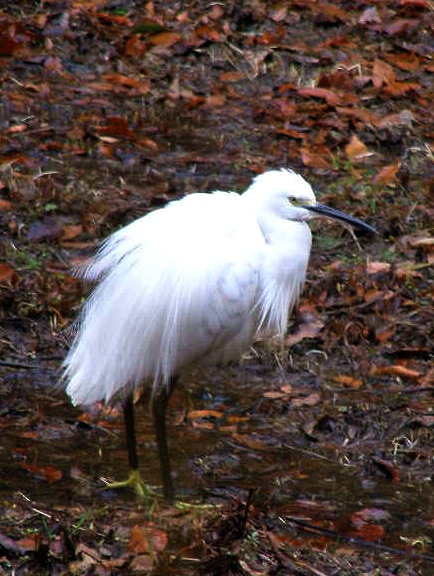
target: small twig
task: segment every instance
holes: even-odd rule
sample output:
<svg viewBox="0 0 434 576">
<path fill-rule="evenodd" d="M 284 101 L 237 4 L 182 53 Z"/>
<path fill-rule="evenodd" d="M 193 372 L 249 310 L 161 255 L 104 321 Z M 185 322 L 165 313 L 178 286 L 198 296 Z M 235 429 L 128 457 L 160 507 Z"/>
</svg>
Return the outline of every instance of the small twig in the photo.
<svg viewBox="0 0 434 576">
<path fill-rule="evenodd" d="M 52 175 L 60 173 L 57 171 L 47 171 L 45 172 L 40 173 L 33 177 L 34 180 L 36 180 L 42 177 Z"/>
<path fill-rule="evenodd" d="M 308 450 L 302 449 L 285 443 L 281 446 L 296 452 L 300 454 L 306 455 L 310 457 L 316 458 L 338 466 L 342 464 L 332 459 L 317 453 Z M 355 465 L 350 464 L 346 464 L 345 467 L 355 467 Z"/>
<path fill-rule="evenodd" d="M 52 515 L 49 514 L 38 509 L 33 506 L 32 507 L 32 502 L 30 498 L 23 493 L 22 492 L 18 492 L 18 493 L 24 500 L 30 504 L 30 509 L 34 512 L 50 519 L 52 518 Z"/>
</svg>

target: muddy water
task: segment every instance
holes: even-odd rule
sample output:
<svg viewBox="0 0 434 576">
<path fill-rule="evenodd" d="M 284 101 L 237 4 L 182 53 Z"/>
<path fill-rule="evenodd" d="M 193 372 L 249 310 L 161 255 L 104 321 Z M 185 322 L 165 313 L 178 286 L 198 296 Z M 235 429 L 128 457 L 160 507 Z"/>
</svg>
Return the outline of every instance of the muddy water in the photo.
<svg viewBox="0 0 434 576">
<path fill-rule="evenodd" d="M 417 539 L 428 536 L 427 528 L 432 518 L 432 487 L 426 482 L 403 479 L 397 484 L 378 474 L 367 474 L 362 462 L 366 455 L 360 454 L 361 462 L 341 463 L 334 453 L 315 443 L 306 443 L 303 436 L 283 427 L 291 417 L 291 411 L 278 418 L 270 416 L 275 404 L 260 407 L 262 391 L 268 384 L 263 375 L 253 385 L 243 378 L 241 382 L 222 375 L 212 390 L 210 379 L 196 384 L 190 395 L 184 391 L 175 396 L 170 412 L 170 430 L 172 461 L 178 493 L 183 499 L 203 499 L 213 502 L 223 491 L 256 489 L 276 512 L 276 517 L 293 517 L 327 521 L 334 529 L 354 532 L 353 515 L 367 509 L 380 510 L 378 523 L 384 528 L 383 542 L 396 546 L 405 539 Z M 129 494 L 104 491 L 102 478 L 121 479 L 127 475 L 127 463 L 120 412 L 92 414 L 88 423 L 80 421 L 82 411 L 72 408 L 62 392 L 54 392 L 46 385 L 55 381 L 56 371 L 3 371 L 0 399 L 0 422 L 2 433 L 0 456 L 0 498 L 6 502 L 20 493 L 49 507 L 76 501 L 92 503 L 131 498 Z M 137 430 L 143 477 L 152 485 L 159 486 L 159 472 L 152 426 L 147 406 L 143 402 L 137 409 Z M 194 410 L 216 411 L 222 418 L 187 419 L 187 406 Z"/>
</svg>

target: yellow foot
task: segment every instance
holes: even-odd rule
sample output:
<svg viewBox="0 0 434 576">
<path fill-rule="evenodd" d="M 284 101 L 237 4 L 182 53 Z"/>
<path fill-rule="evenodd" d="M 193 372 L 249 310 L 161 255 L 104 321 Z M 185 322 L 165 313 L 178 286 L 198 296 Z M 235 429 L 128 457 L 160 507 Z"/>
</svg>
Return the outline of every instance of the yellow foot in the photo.
<svg viewBox="0 0 434 576">
<path fill-rule="evenodd" d="M 132 488 L 136 495 L 137 496 L 142 499 L 147 499 L 151 497 L 156 497 L 157 493 L 152 490 L 149 485 L 144 484 L 141 477 L 139 470 L 131 470 L 127 479 L 123 481 L 120 481 L 107 483 L 104 489 Z"/>
</svg>

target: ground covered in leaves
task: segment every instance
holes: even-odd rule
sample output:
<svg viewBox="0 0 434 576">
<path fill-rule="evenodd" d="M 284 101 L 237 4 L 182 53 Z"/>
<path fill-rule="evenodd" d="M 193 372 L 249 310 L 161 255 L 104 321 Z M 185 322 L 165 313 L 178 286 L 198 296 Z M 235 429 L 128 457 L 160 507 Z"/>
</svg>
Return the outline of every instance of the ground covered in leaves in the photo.
<svg viewBox="0 0 434 576">
<path fill-rule="evenodd" d="M 433 570 L 432 405 L 434 213 L 433 124 L 433 6 L 430 0 L 241 2 L 90 0 L 22 1 L 0 7 L 0 431 L 0 574 L 93 574 L 106 576 L 127 574 L 426 575 Z M 280 166 L 292 166 L 311 182 L 321 200 L 367 220 L 379 230 L 379 237 L 354 236 L 346 229 L 323 222 L 313 224 L 315 239 L 308 281 L 283 350 L 261 344 L 236 367 L 210 374 L 193 374 L 171 403 L 170 430 L 177 485 L 182 502 L 170 508 L 151 494 L 148 502 L 103 490 L 103 477 L 117 477 L 127 470 L 119 407 L 84 414 L 71 408 L 62 391 L 53 389 L 69 338 L 67 330 L 86 291 L 70 270 L 85 261 L 109 232 L 171 199 L 199 190 L 226 189 L 243 190 L 257 172 Z M 141 407 L 139 436 L 144 474 L 156 486 L 159 480 L 151 423 L 145 401 Z"/>
</svg>

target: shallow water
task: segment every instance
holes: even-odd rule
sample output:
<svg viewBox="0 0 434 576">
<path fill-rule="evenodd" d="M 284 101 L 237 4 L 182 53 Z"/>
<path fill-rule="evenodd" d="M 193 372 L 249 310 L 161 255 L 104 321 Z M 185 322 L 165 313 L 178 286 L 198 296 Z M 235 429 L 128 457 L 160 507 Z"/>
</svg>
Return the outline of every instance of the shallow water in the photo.
<svg viewBox="0 0 434 576">
<path fill-rule="evenodd" d="M 278 401 L 261 401 L 262 391 L 270 386 L 263 372 L 241 370 L 242 376 L 236 381 L 231 373 L 221 373 L 212 392 L 210 378 L 196 382 L 190 395 L 185 390 L 176 393 L 170 407 L 169 434 L 176 489 L 182 499 L 212 501 L 221 497 L 222 492 L 255 490 L 268 502 L 277 517 L 293 517 L 325 521 L 334 529 L 358 536 L 357 518 L 367 510 L 375 510 L 367 520 L 380 526 L 383 531 L 380 541 L 391 546 L 403 546 L 405 541 L 432 537 L 433 491 L 428 479 L 404 477 L 397 483 L 366 466 L 367 455 L 360 446 L 360 463 L 340 461 L 339 450 L 318 442 L 306 442 L 306 436 L 290 427 L 292 411 L 278 406 Z M 76 501 L 83 503 L 108 502 L 133 497 L 125 492 L 104 491 L 102 478 L 121 479 L 128 473 L 121 411 L 93 412 L 88 423 L 80 421 L 82 414 L 79 409 L 74 409 L 61 391 L 52 392 L 46 382 L 53 382 L 54 370 L 15 371 L 3 370 L 3 384 L 0 396 L 0 423 L 2 428 L 0 497 L 5 503 L 22 494 L 49 507 Z M 159 487 L 160 479 L 152 424 L 146 402 L 137 406 L 137 433 L 142 475 L 149 484 Z M 366 403 L 366 392 L 361 392 L 359 398 L 352 396 L 352 402 Z M 188 418 L 188 405 L 194 418 Z M 194 415 L 202 409 L 200 418 Z M 269 378 L 277 379 L 271 371 Z"/>
</svg>

